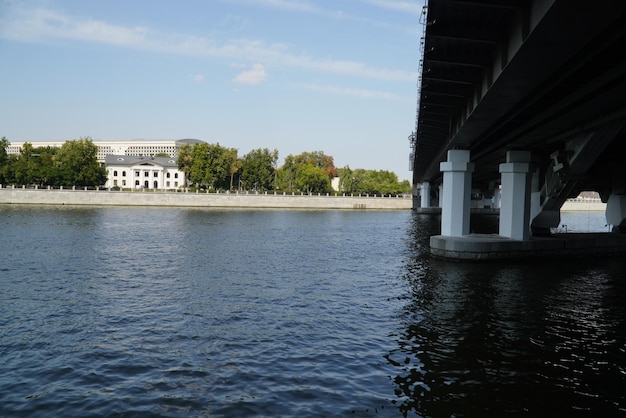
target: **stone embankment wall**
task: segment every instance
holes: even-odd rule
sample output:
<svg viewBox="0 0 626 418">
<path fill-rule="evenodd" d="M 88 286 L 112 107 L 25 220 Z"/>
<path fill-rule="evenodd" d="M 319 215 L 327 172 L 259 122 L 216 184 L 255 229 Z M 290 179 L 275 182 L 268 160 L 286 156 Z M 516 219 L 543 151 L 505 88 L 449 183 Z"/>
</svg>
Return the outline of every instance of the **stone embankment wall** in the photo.
<svg viewBox="0 0 626 418">
<path fill-rule="evenodd" d="M 599 199 L 569 199 L 562 205 L 561 211 L 606 211 L 606 203 L 604 203 Z"/>
<path fill-rule="evenodd" d="M 0 204 L 66 205 L 123 206 L 168 206 L 191 207 L 240 208 L 275 208 L 298 209 L 367 209 L 390 210 L 407 210 L 412 208 L 412 197 L 373 197 L 313 195 L 299 195 L 266 193 L 222 193 L 168 192 L 135 192 L 83 190 L 56 190 L 13 188 L 0 188 Z"/>
</svg>

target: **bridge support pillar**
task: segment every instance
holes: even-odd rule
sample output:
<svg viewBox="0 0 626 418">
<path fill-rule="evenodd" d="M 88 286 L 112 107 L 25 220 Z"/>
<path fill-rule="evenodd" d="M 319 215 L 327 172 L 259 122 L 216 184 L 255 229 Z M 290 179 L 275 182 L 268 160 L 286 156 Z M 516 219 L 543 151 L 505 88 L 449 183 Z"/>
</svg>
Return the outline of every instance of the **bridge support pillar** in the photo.
<svg viewBox="0 0 626 418">
<path fill-rule="evenodd" d="M 492 208 L 500 208 L 501 202 L 501 192 L 500 187 L 499 185 L 495 187 L 492 200 Z"/>
<path fill-rule="evenodd" d="M 421 203 L 420 207 L 423 208 L 427 208 L 431 206 L 430 187 L 430 183 L 428 182 L 422 182 L 420 185 L 420 189 Z"/>
<path fill-rule="evenodd" d="M 605 213 L 606 213 L 607 224 L 613 225 L 614 231 L 625 233 L 626 231 L 626 195 L 611 194 L 608 199 Z"/>
<path fill-rule="evenodd" d="M 528 240 L 530 236 L 530 193 L 531 179 L 529 174 L 530 170 L 531 153 L 527 151 L 507 151 L 507 162 L 500 164 L 499 168 L 501 175 L 501 186 L 502 184 L 499 229 L 499 235 L 505 237 L 517 240 Z"/>
<path fill-rule="evenodd" d="M 419 208 L 419 191 L 418 193 L 419 188 L 419 184 L 413 184 L 412 187 L 412 209 L 416 209 Z"/>
<path fill-rule="evenodd" d="M 471 174 L 474 169 L 474 164 L 470 162 L 470 154 L 469 150 L 449 150 L 447 161 L 440 163 L 440 169 L 443 173 L 443 193 L 441 197 L 442 214 L 441 217 L 441 235 L 446 236 L 457 237 L 469 234 L 469 230 L 471 186 Z"/>
<path fill-rule="evenodd" d="M 440 184 L 438 190 L 438 196 L 437 207 L 440 208 L 442 207 L 443 186 L 443 184 Z"/>
</svg>

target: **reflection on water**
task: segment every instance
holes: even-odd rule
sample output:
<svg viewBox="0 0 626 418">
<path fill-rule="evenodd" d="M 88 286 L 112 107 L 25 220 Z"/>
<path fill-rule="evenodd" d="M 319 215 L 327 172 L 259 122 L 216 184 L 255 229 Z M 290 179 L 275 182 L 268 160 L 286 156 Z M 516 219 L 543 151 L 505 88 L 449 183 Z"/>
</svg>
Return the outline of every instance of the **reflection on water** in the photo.
<svg viewBox="0 0 626 418">
<path fill-rule="evenodd" d="M 394 380 L 400 410 L 406 415 L 441 416 L 617 416 L 626 415 L 626 401 L 623 389 L 626 384 L 626 283 L 624 260 L 612 258 L 585 261 L 474 264 L 442 261 L 430 258 L 424 251 L 428 236 L 436 232 L 437 225 L 427 216 L 414 215 L 412 231 L 412 256 L 407 259 L 405 278 L 411 289 L 403 314 L 404 330 L 398 340 L 398 346 L 387 358 L 399 370 Z"/>
</svg>

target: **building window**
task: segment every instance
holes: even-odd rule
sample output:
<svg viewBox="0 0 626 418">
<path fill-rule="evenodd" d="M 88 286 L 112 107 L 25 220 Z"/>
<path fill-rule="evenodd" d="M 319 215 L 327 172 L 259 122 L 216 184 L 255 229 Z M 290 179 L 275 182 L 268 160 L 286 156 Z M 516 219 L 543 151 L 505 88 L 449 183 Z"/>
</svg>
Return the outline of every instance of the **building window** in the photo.
<svg viewBox="0 0 626 418">
<path fill-rule="evenodd" d="M 149 177 L 149 172 L 145 171 L 147 172 L 144 172 L 144 177 Z"/>
<path fill-rule="evenodd" d="M 147 188 L 149 188 L 149 182 L 147 179 L 144 183 L 144 187 Z"/>
<path fill-rule="evenodd" d="M 154 181 L 153 183 L 154 189 L 157 189 L 158 187 L 158 181 Z"/>
<path fill-rule="evenodd" d="M 122 171 L 122 177 L 126 177 L 126 171 Z"/>
<path fill-rule="evenodd" d="M 176 187 L 178 187 L 178 183 L 176 180 L 174 183 L 175 188 Z"/>
<path fill-rule="evenodd" d="M 116 169 L 113 173 L 113 176 L 116 177 L 118 176 L 118 173 Z"/>
<path fill-rule="evenodd" d="M 122 186 L 126 186 L 126 180 L 122 180 Z"/>
<path fill-rule="evenodd" d="M 135 186 L 139 186 L 140 185 L 140 181 L 138 180 L 135 181 Z"/>
<path fill-rule="evenodd" d="M 170 187 L 170 183 L 168 180 L 166 183 L 166 187 Z"/>
<path fill-rule="evenodd" d="M 170 178 L 170 174 L 168 171 L 166 174 L 167 179 L 168 178 Z"/>
<path fill-rule="evenodd" d="M 153 175 L 153 177 L 157 178 L 158 176 L 158 172 L 154 172 Z"/>
<path fill-rule="evenodd" d="M 140 176 L 140 172 L 139 171 L 135 171 L 135 176 L 138 177 Z"/>
<path fill-rule="evenodd" d="M 118 182 L 116 179 L 112 182 L 114 183 L 114 187 L 117 187 L 118 186 Z"/>
<path fill-rule="evenodd" d="M 174 178 L 178 178 L 178 173 L 175 173 L 174 176 Z"/>
</svg>

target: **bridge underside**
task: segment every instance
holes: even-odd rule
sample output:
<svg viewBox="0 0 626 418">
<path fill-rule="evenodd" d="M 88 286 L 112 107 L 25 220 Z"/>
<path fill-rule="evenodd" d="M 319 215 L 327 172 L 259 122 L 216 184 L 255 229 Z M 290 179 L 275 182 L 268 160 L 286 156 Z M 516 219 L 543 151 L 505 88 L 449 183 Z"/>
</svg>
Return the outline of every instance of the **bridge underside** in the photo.
<svg viewBox="0 0 626 418">
<path fill-rule="evenodd" d="M 533 215 L 534 234 L 544 234 L 554 222 L 554 217 L 565 200 L 585 190 L 598 191 L 605 202 L 612 195 L 626 195 L 626 61 L 623 49 L 626 44 L 626 2 L 605 0 L 591 2 L 574 0 L 429 0 L 413 164 L 413 184 L 439 185 L 444 181 L 439 163 L 446 161 L 448 150 L 469 150 L 474 168 L 471 177 L 472 188 L 489 195 L 501 181 L 500 165 L 506 161 L 507 152 L 514 150 L 530 151 L 532 188 L 538 208 Z"/>
</svg>

